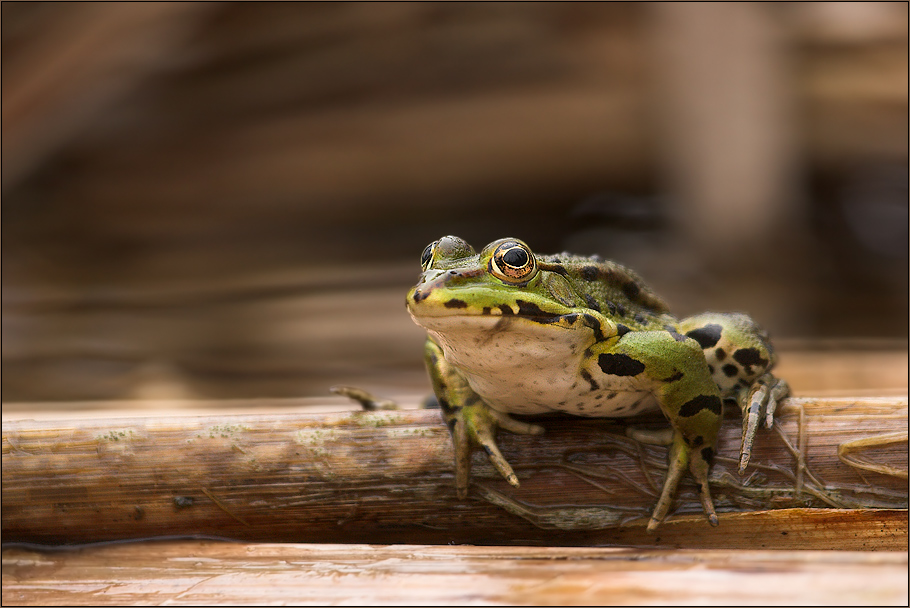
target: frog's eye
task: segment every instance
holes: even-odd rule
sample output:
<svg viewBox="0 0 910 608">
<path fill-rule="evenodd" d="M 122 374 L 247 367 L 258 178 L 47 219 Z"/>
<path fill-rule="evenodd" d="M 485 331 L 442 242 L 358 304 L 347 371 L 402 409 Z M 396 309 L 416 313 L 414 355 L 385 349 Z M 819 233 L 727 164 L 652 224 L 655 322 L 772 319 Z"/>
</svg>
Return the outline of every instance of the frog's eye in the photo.
<svg viewBox="0 0 910 608">
<path fill-rule="evenodd" d="M 529 247 L 519 240 L 505 240 L 498 245 L 491 256 L 489 266 L 493 275 L 500 279 L 509 283 L 519 284 L 528 282 L 537 272 L 536 259 Z"/>
<path fill-rule="evenodd" d="M 423 251 L 420 258 L 421 264 L 423 270 L 427 270 L 433 258 L 434 253 L 439 241 L 437 240 L 427 246 Z"/>
</svg>

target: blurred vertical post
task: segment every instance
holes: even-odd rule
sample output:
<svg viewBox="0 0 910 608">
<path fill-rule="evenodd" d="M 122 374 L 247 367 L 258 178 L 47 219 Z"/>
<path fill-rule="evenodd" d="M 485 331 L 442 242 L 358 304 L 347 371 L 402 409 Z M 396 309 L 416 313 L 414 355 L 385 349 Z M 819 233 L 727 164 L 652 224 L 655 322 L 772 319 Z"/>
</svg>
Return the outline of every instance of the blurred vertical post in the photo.
<svg viewBox="0 0 910 608">
<path fill-rule="evenodd" d="M 794 101 L 789 96 L 787 42 L 774 6 L 759 3 L 719 2 L 668 2 L 651 5 L 662 145 L 662 171 L 675 204 L 674 210 L 688 245 L 697 247 L 700 259 L 713 265 L 727 260 L 738 265 L 751 258 L 761 263 L 760 247 L 775 241 L 774 232 L 791 224 L 797 215 L 798 191 L 795 178 L 799 164 L 795 143 Z"/>
</svg>

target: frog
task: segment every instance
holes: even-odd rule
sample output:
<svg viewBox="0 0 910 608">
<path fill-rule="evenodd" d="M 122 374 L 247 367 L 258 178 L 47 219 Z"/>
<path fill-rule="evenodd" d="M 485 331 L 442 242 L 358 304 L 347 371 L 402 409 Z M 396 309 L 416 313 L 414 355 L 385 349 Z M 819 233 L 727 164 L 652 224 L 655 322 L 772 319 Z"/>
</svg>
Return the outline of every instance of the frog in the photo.
<svg viewBox="0 0 910 608">
<path fill-rule="evenodd" d="M 495 440 L 499 430 L 528 435 L 542 434 L 544 428 L 524 417 L 558 413 L 594 418 L 625 419 L 658 409 L 669 422 L 668 470 L 646 528 L 653 532 L 668 516 L 682 479 L 688 472 L 694 479 L 706 518 L 713 527 L 719 524 L 708 480 L 726 402 L 736 402 L 742 410 L 743 430 L 738 472 L 745 473 L 758 427 L 773 427 L 776 407 L 791 392 L 787 383 L 771 373 L 778 358 L 767 333 L 745 313 L 705 313 L 681 319 L 674 318 L 665 302 L 631 269 L 597 256 L 534 253 L 524 241 L 510 237 L 492 241 L 478 253 L 463 239 L 449 235 L 432 242 L 422 251 L 420 281 L 406 293 L 406 307 L 414 322 L 428 332 L 423 353 L 432 388 L 454 444 L 455 486 L 460 499 L 468 496 L 473 452 L 483 450 L 496 470 L 512 486 L 519 487 L 520 481 Z"/>
</svg>

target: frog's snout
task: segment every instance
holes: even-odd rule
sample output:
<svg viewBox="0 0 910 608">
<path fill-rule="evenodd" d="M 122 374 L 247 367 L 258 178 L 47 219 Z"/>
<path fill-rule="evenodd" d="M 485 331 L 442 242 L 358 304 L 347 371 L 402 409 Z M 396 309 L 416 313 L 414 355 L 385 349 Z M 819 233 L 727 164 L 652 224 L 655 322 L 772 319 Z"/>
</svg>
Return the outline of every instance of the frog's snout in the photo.
<svg viewBox="0 0 910 608">
<path fill-rule="evenodd" d="M 418 304 L 429 296 L 431 292 L 431 289 L 421 289 L 419 285 L 410 290 L 406 299 L 406 304 L 410 307 L 411 303 Z"/>
<path fill-rule="evenodd" d="M 420 277 L 419 283 L 408 292 L 407 303 L 410 306 L 412 302 L 418 304 L 429 297 L 432 292 L 438 287 L 445 284 L 445 280 L 440 280 L 441 275 L 447 274 L 445 271 L 431 270 L 423 273 Z"/>
<path fill-rule="evenodd" d="M 434 298 L 432 302 L 427 302 L 426 306 L 433 307 L 440 304 L 446 308 L 463 308 L 467 305 L 460 299 L 451 297 L 450 290 L 472 285 L 477 277 L 481 277 L 485 273 L 485 268 L 473 269 L 457 268 L 453 269 L 429 269 L 422 274 L 418 283 L 409 291 L 406 301 L 408 308 L 412 309 L 429 299 L 436 294 L 444 294 L 438 298 Z"/>
</svg>

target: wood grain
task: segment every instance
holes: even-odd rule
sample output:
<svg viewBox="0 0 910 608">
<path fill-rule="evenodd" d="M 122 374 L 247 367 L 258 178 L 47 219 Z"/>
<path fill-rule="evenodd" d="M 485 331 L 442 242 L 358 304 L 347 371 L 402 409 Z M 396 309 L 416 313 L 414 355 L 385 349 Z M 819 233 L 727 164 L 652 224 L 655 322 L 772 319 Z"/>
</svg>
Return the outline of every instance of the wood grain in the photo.
<svg viewBox="0 0 910 608">
<path fill-rule="evenodd" d="M 238 605 L 490 605 L 877 605 L 906 604 L 908 554 L 804 551 L 667 551 L 610 548 L 425 546 L 249 544 L 202 542 L 149 542 L 52 553 L 13 548 L 3 551 L 3 605 L 233 604 Z"/>
<path fill-rule="evenodd" d="M 683 483 L 675 513 L 654 536 L 643 529 L 666 466 L 664 447 L 641 445 L 625 437 L 624 429 L 599 420 L 545 419 L 546 434 L 540 438 L 500 434 L 501 447 L 522 480 L 521 488 L 510 488 L 477 453 L 470 497 L 459 501 L 453 488 L 451 440 L 436 411 L 348 412 L 316 415 L 266 414 L 4 422 L 2 519 L 4 541 L 68 543 L 200 534 L 255 541 L 324 542 L 534 544 L 877 549 L 907 547 L 907 398 L 790 399 L 780 411 L 775 431 L 760 433 L 747 477 L 734 474 L 740 431 L 737 418 L 726 419 L 711 484 L 722 522 L 716 530 L 706 526 L 691 482 Z"/>
</svg>

